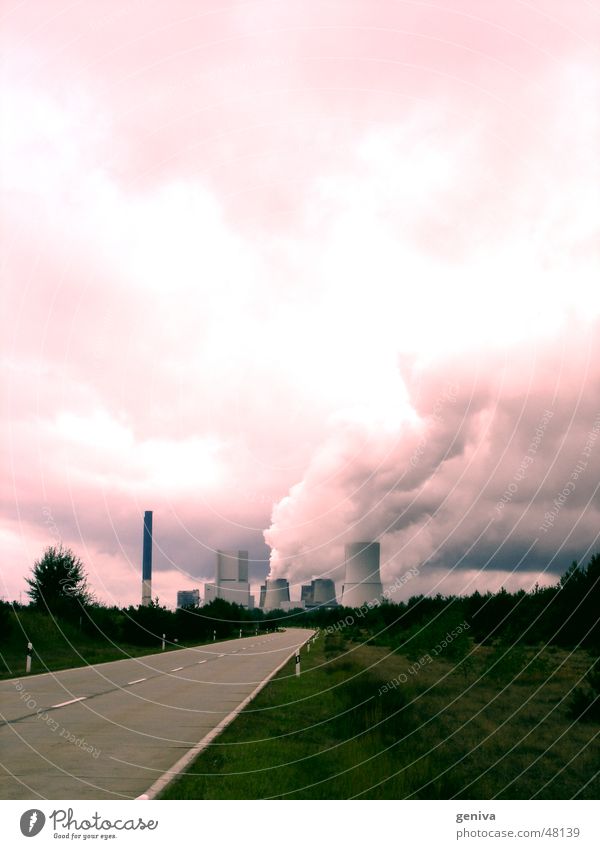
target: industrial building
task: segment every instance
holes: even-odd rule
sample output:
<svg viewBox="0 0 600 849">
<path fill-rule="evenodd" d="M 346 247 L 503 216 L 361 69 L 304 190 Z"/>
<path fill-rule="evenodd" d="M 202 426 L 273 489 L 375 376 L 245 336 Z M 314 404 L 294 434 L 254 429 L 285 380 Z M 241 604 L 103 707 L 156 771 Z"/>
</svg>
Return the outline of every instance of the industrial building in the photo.
<svg viewBox="0 0 600 849">
<path fill-rule="evenodd" d="M 200 593 L 199 589 L 194 589 L 190 590 L 182 590 L 177 592 L 177 608 L 196 607 L 200 607 Z"/>
<path fill-rule="evenodd" d="M 366 604 L 377 604 L 381 601 L 383 592 L 380 576 L 380 544 L 376 542 L 357 542 L 345 545 L 345 576 L 342 593 L 342 605 L 348 607 L 360 607 Z"/>
<path fill-rule="evenodd" d="M 236 552 L 218 550 L 217 555 L 216 582 L 205 584 L 205 605 L 218 598 L 249 608 L 254 607 L 254 600 L 250 593 L 250 586 L 248 580 L 248 552 L 243 550 Z"/>
<path fill-rule="evenodd" d="M 301 601 L 307 609 L 319 607 L 329 608 L 338 606 L 336 595 L 335 582 L 330 579 L 318 578 L 312 580 L 310 584 L 301 586 Z"/>
</svg>

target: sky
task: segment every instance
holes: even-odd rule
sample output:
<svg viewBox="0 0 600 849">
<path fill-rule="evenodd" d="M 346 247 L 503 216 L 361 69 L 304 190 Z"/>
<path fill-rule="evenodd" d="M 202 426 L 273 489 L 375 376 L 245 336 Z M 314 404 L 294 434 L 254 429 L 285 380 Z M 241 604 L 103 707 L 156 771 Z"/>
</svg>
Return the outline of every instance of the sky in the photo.
<svg viewBox="0 0 600 849">
<path fill-rule="evenodd" d="M 379 539 L 385 585 L 414 569 L 396 597 L 553 584 L 573 559 L 584 560 L 598 548 L 600 459 L 600 47 L 600 9 L 586 0 L 442 0 L 438 2 L 347 0 L 240 2 L 114 0 L 4 2 L 0 16 L 2 139 L 1 423 L 0 597 L 25 598 L 25 578 L 46 547 L 61 542 L 82 558 L 98 600 L 115 605 L 139 602 L 143 511 L 154 510 L 154 593 L 171 606 L 177 592 L 213 579 L 217 548 L 249 550 L 254 585 L 267 573 L 290 578 L 293 598 L 300 595 L 298 584 L 315 576 L 333 577 L 341 591 L 345 542 Z"/>
</svg>

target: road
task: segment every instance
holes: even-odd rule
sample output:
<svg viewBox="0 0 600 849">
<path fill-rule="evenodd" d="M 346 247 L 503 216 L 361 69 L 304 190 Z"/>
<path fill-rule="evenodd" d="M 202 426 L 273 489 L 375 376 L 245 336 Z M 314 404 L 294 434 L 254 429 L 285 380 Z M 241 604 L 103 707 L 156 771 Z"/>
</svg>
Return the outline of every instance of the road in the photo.
<svg viewBox="0 0 600 849">
<path fill-rule="evenodd" d="M 262 635 L 45 674 L 0 681 L 0 799 L 129 799 L 138 797 L 195 744 L 211 731 L 312 634 L 310 630 L 290 629 L 280 633 Z"/>
</svg>

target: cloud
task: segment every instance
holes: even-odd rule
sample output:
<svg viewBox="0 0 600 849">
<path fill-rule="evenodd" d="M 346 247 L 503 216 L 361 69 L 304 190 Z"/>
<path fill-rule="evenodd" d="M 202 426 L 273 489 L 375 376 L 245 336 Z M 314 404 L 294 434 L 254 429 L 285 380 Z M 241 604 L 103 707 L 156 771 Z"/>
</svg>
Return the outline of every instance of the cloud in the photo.
<svg viewBox="0 0 600 849">
<path fill-rule="evenodd" d="M 598 311 L 598 59 L 592 48 L 599 21 L 593 12 L 553 2 L 539 10 L 510 2 L 481 11 L 468 2 L 443 6 L 355 3 L 260 4 L 217 9 L 202 3 L 144 4 L 137 2 L 13 7 L 5 17 L 2 145 L 4 258 L 0 342 L 3 418 L 1 439 L 9 448 L 0 494 L 11 586 L 17 585 L 48 536 L 41 510 L 49 506 L 64 538 L 136 598 L 141 512 L 153 506 L 163 538 L 156 572 L 198 578 L 212 575 L 215 547 L 250 547 L 259 579 L 267 553 L 262 534 L 272 512 L 273 567 L 305 577 L 322 569 L 340 575 L 341 544 L 349 530 L 384 537 L 385 576 L 416 560 L 499 573 L 518 564 L 572 467 L 595 414 L 596 368 L 586 360 Z M 522 571 L 592 544 L 594 510 L 586 473 Z M 544 408 L 551 403 L 554 415 L 534 464 L 498 517 L 493 511 Z M 456 384 L 456 400 L 435 405 Z"/>
</svg>

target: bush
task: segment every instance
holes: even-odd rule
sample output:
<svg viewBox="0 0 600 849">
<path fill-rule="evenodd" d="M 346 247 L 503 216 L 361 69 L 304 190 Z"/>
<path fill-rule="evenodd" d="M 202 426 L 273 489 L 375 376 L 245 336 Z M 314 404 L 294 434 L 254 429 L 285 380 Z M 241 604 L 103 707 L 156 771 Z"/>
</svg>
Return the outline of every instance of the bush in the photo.
<svg viewBox="0 0 600 849">
<path fill-rule="evenodd" d="M 90 607 L 86 608 L 82 616 L 82 629 L 84 633 L 94 639 L 103 638 L 109 642 L 113 642 L 117 643 L 123 640 L 125 628 L 125 616 L 123 612 L 116 607 L 107 608 L 100 605 L 93 605 Z"/>
<path fill-rule="evenodd" d="M 346 641 L 341 634 L 326 634 L 324 642 L 324 652 L 327 659 L 334 657 L 346 650 Z"/>
<path fill-rule="evenodd" d="M 586 677 L 582 686 L 575 688 L 569 707 L 569 717 L 576 720 L 585 721 L 600 722 L 600 665 L 597 660 L 594 665 Z"/>
</svg>

